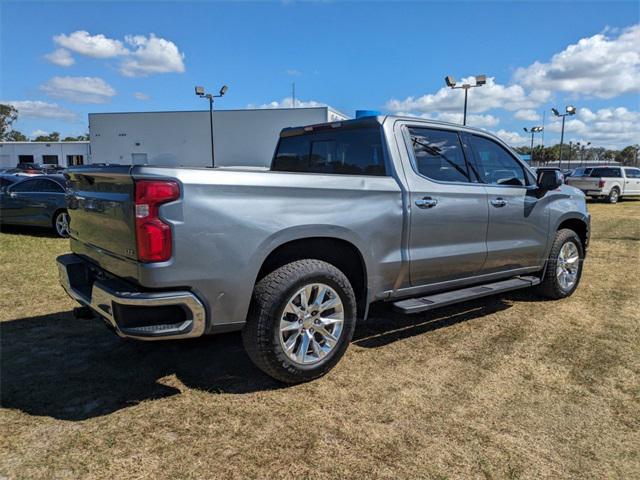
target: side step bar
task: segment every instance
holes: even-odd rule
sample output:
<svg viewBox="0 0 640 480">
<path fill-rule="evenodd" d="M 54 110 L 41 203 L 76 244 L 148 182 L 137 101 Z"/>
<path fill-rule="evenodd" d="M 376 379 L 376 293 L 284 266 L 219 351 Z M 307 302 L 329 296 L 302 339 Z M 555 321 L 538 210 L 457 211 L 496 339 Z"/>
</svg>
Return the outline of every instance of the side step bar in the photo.
<svg viewBox="0 0 640 480">
<path fill-rule="evenodd" d="M 509 291 L 533 286 L 540 283 L 540 278 L 533 276 L 519 276 L 507 280 L 491 283 L 479 285 L 462 289 L 416 298 L 411 298 L 394 302 L 394 309 L 406 314 L 417 313 L 461 302 Z"/>
</svg>

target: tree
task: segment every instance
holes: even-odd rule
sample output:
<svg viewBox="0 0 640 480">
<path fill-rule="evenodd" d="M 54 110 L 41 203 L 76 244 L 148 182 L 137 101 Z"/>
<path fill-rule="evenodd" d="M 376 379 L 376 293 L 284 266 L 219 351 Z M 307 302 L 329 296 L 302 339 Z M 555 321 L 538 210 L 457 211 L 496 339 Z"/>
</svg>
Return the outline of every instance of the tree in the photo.
<svg viewBox="0 0 640 480">
<path fill-rule="evenodd" d="M 80 135 L 76 137 L 69 136 L 65 137 L 62 141 L 66 142 L 83 141 L 88 141 L 89 139 L 89 135 L 88 133 L 84 135 Z"/>
<path fill-rule="evenodd" d="M 630 145 L 626 147 L 622 150 L 616 153 L 615 160 L 619 162 L 623 165 L 635 165 L 637 152 L 636 147 Z"/>
<path fill-rule="evenodd" d="M 11 130 L 5 135 L 4 140 L 5 141 L 11 141 L 18 142 L 23 141 L 28 141 L 28 138 L 21 132 L 17 130 Z"/>
<path fill-rule="evenodd" d="M 5 104 L 0 104 L 0 141 L 5 140 L 5 137 L 11 126 L 18 118 L 18 112 L 16 108 L 11 105 Z"/>
<path fill-rule="evenodd" d="M 41 135 L 35 138 L 34 141 L 37 142 L 56 142 L 60 141 L 60 133 L 58 132 L 53 132 L 47 135 Z"/>
</svg>

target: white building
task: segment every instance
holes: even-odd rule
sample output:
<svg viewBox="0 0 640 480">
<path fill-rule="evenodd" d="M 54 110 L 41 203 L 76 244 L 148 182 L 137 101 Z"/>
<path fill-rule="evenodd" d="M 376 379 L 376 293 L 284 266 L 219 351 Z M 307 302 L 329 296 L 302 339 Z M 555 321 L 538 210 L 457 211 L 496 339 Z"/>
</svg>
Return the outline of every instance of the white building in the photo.
<svg viewBox="0 0 640 480">
<path fill-rule="evenodd" d="M 147 164 L 179 166 L 211 166 L 211 144 L 209 110 L 199 111 L 104 113 L 89 114 L 89 125 L 92 163 Z M 349 118 L 327 106 L 314 108 L 222 110 L 214 111 L 213 118 L 215 164 L 219 166 L 242 165 L 269 166 L 281 130 L 286 127 L 297 126 L 344 120 Z"/>
<path fill-rule="evenodd" d="M 0 168 L 15 167 L 18 163 L 55 164 L 66 167 L 72 165 L 80 165 L 90 163 L 90 146 L 88 141 L 81 141 L 77 142 L 0 142 Z"/>
</svg>

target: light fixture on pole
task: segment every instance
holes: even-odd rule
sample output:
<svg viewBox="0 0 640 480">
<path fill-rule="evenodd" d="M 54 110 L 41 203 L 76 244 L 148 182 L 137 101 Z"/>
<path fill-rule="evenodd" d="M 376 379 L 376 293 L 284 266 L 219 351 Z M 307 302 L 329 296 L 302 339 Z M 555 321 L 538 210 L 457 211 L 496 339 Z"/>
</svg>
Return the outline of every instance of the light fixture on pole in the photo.
<svg viewBox="0 0 640 480">
<path fill-rule="evenodd" d="M 581 144 L 581 142 L 577 142 L 577 147 L 580 154 L 580 164 L 581 168 L 583 166 L 584 156 L 585 149 L 592 143 L 590 142 L 586 142 L 585 144 Z"/>
<path fill-rule="evenodd" d="M 560 150 L 559 157 L 559 168 L 561 168 L 562 161 L 563 157 L 563 142 L 564 138 L 565 118 L 567 116 L 575 115 L 576 111 L 575 107 L 570 105 L 566 107 L 566 113 L 560 114 L 558 110 L 554 108 L 550 109 L 556 117 L 562 117 L 561 140 Z"/>
<path fill-rule="evenodd" d="M 198 97 L 202 98 L 206 98 L 209 100 L 210 126 L 211 153 L 211 166 L 214 167 L 215 165 L 214 148 L 213 125 L 213 108 L 214 98 L 219 98 L 225 95 L 228 89 L 228 85 L 224 85 L 219 91 L 219 95 L 207 94 L 203 86 L 195 86 L 195 93 Z"/>
<path fill-rule="evenodd" d="M 533 163 L 533 152 L 534 134 L 539 132 L 543 132 L 544 131 L 544 127 L 540 126 L 535 126 L 530 128 L 524 127 L 523 130 L 528 133 L 531 133 L 531 137 L 530 156 L 530 162 Z"/>
<path fill-rule="evenodd" d="M 476 75 L 475 78 L 475 85 L 465 84 L 456 86 L 456 80 L 451 76 L 446 76 L 445 81 L 446 85 L 452 89 L 464 89 L 465 95 L 464 102 L 463 125 L 466 125 L 467 107 L 468 89 L 478 87 L 486 84 L 486 75 Z"/>
</svg>

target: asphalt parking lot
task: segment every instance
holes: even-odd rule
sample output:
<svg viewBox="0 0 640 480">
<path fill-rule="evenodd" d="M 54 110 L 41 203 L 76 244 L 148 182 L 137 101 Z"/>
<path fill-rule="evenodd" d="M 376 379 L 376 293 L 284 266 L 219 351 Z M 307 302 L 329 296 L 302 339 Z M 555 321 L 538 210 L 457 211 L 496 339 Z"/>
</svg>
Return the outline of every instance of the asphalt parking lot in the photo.
<svg viewBox="0 0 640 480">
<path fill-rule="evenodd" d="M 0 234 L 0 381 L 1 393 L 0 478 L 274 478 L 368 478 L 634 478 L 640 471 L 640 201 L 628 200 L 616 205 L 591 203 L 592 239 L 581 285 L 573 297 L 557 302 L 545 301 L 526 291 L 492 297 L 414 316 L 399 316 L 383 305 L 373 309 L 373 318 L 357 328 L 355 340 L 337 368 L 321 380 L 285 388 L 257 370 L 245 355 L 238 333 L 180 342 L 143 343 L 118 339 L 97 320 L 74 320 L 70 310 L 75 306 L 58 285 L 54 257 L 68 250 L 68 242 L 41 231 L 6 229 Z"/>
</svg>

